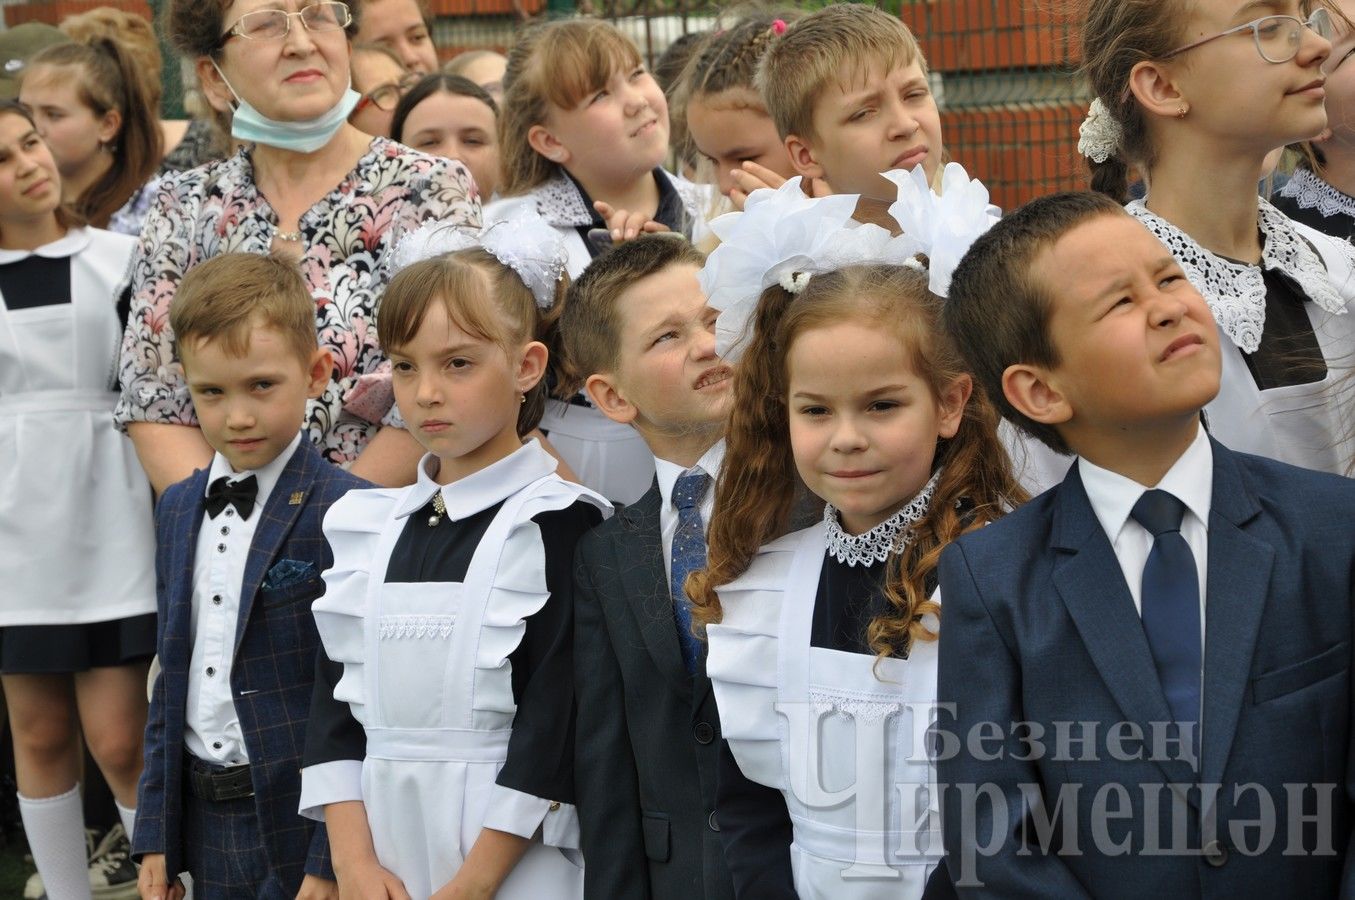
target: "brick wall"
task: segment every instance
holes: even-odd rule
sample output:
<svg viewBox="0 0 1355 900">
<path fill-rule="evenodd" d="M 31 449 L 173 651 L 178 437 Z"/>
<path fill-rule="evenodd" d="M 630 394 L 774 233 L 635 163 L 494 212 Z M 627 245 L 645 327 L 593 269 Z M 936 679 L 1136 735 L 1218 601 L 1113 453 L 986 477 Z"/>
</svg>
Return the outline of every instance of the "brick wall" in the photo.
<svg viewBox="0 0 1355 900">
<path fill-rule="evenodd" d="M 944 137 L 951 156 L 989 186 L 995 202 L 1006 210 L 1047 192 L 1086 187 L 1085 164 L 1076 151 L 1077 128 L 1087 110 L 1084 90 L 1074 75 L 1079 60 L 1075 23 L 1060 7 L 1045 0 L 927 0 L 904 5 L 901 17 L 917 35 L 933 71 L 941 74 Z"/>
</svg>

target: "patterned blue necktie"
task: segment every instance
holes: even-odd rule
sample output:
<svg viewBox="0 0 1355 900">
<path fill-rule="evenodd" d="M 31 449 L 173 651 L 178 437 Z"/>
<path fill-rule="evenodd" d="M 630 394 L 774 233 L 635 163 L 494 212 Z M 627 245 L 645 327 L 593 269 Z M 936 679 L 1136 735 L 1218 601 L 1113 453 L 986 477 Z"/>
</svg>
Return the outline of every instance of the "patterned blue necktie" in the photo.
<svg viewBox="0 0 1355 900">
<path fill-rule="evenodd" d="M 689 573 L 705 568 L 706 562 L 706 544 L 704 526 L 699 507 L 701 499 L 712 480 L 709 475 L 699 469 L 694 469 L 679 476 L 674 485 L 671 501 L 678 512 L 678 522 L 671 549 L 671 592 L 673 599 L 674 618 L 685 667 L 690 675 L 696 674 L 699 651 L 698 639 L 692 633 L 691 604 L 683 589 Z"/>
<path fill-rule="evenodd" d="M 1188 725 L 1193 728 L 1194 744 L 1198 751 L 1202 664 L 1200 606 L 1198 572 L 1192 551 L 1180 530 L 1186 506 L 1178 498 L 1163 490 L 1149 490 L 1144 493 L 1134 506 L 1130 516 L 1154 536 L 1154 542 L 1144 568 L 1141 595 L 1141 614 L 1143 626 L 1165 696 L 1175 721 L 1184 729 Z"/>
</svg>

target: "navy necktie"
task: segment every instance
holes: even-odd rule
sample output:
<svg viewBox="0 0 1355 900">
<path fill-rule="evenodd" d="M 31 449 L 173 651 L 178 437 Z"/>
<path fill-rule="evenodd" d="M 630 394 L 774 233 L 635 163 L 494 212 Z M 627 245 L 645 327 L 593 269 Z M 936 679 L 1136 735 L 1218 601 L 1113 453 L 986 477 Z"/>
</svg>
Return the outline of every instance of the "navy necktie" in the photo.
<svg viewBox="0 0 1355 900">
<path fill-rule="evenodd" d="M 1185 509 L 1184 502 L 1164 490 L 1149 490 L 1144 493 L 1134 506 L 1130 516 L 1154 536 L 1154 542 L 1143 571 L 1141 598 L 1142 623 L 1165 696 L 1174 719 L 1183 728 L 1192 726 L 1194 746 L 1198 749 L 1202 667 L 1201 627 L 1198 573 L 1193 553 L 1180 531 Z"/>
<path fill-rule="evenodd" d="M 706 567 L 706 544 L 704 526 L 699 507 L 701 499 L 708 487 L 711 479 L 709 475 L 699 469 L 694 469 L 678 477 L 672 491 L 672 502 L 678 513 L 678 521 L 672 544 L 670 576 L 675 624 L 685 666 L 689 674 L 696 674 L 699 651 L 698 641 L 692 632 L 691 605 L 684 589 L 687 576 L 692 572 Z"/>
<path fill-rule="evenodd" d="M 213 481 L 209 486 L 205 502 L 205 508 L 210 518 L 214 518 L 230 505 L 234 506 L 242 519 L 248 520 L 255 506 L 258 486 L 256 476 L 251 475 L 233 482 L 228 476 L 222 476 Z"/>
</svg>

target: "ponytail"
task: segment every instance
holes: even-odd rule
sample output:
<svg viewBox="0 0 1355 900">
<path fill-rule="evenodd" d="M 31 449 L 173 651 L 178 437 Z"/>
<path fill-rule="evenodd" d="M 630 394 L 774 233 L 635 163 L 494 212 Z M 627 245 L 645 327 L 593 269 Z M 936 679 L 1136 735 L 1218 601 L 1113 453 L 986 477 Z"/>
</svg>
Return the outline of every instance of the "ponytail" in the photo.
<svg viewBox="0 0 1355 900">
<path fill-rule="evenodd" d="M 163 154 L 163 139 L 156 110 L 151 99 L 153 95 L 131 52 L 118 41 L 102 35 L 84 44 L 71 43 L 53 46 L 36 55 L 29 65 L 30 72 L 41 65 L 75 68 L 80 72 L 77 93 L 81 102 L 99 118 L 116 109 L 121 121 L 117 135 L 104 148 L 115 158 L 108 170 L 75 201 L 75 207 L 89 222 L 99 227 L 106 227 L 110 219 L 156 172 Z"/>
</svg>

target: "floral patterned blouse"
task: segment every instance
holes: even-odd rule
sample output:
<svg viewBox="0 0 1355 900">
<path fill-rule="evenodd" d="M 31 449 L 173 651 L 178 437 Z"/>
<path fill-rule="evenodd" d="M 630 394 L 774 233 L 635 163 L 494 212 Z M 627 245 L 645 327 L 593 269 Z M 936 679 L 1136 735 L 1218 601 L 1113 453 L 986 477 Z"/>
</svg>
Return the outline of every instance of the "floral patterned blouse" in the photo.
<svg viewBox="0 0 1355 900">
<path fill-rule="evenodd" d="M 316 326 L 320 347 L 330 350 L 335 362 L 334 377 L 321 398 L 309 402 L 307 424 L 310 437 L 333 464 L 346 464 L 355 459 L 381 424 L 397 423 L 389 380 L 389 365 L 378 345 L 374 316 L 400 237 L 429 219 L 477 230 L 481 224 L 479 198 L 469 171 L 459 163 L 423 154 L 378 137 L 341 183 L 301 217 L 303 276 L 316 301 Z M 249 146 L 227 159 L 165 177 L 143 230 L 129 272 L 131 305 L 118 368 L 122 394 L 114 415 L 121 429 L 134 422 L 197 425 L 196 419 L 169 327 L 169 308 L 181 276 L 195 264 L 227 252 L 269 253 L 278 228 L 276 215 L 254 182 Z"/>
</svg>

